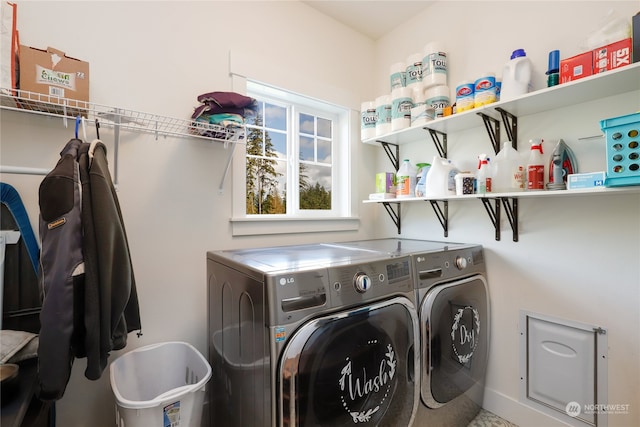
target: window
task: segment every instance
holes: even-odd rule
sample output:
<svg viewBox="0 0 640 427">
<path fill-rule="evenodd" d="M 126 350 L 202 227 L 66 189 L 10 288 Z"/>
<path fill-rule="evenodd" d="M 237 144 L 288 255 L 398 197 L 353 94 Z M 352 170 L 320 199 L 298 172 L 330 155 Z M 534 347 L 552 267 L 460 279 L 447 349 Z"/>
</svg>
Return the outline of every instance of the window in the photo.
<svg viewBox="0 0 640 427">
<path fill-rule="evenodd" d="M 246 215 L 254 217 L 312 218 L 333 217 L 344 217 L 350 215 L 349 189 L 350 185 L 348 162 L 349 155 L 348 142 L 348 109 L 312 99 L 247 80 L 247 94 L 258 101 L 258 115 L 247 119 L 246 156 Z"/>
</svg>

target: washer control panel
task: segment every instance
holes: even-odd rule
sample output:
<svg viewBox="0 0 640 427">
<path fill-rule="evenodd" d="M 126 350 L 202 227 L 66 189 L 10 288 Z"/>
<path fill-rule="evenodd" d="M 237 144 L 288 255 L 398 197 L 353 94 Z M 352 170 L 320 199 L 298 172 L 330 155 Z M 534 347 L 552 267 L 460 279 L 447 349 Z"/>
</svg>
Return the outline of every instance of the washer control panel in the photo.
<svg viewBox="0 0 640 427">
<path fill-rule="evenodd" d="M 411 277 L 410 258 L 408 256 L 395 258 L 378 260 L 337 267 L 332 267 L 328 269 L 330 283 L 331 301 L 332 306 L 349 305 L 390 295 L 410 292 L 414 289 Z"/>
</svg>

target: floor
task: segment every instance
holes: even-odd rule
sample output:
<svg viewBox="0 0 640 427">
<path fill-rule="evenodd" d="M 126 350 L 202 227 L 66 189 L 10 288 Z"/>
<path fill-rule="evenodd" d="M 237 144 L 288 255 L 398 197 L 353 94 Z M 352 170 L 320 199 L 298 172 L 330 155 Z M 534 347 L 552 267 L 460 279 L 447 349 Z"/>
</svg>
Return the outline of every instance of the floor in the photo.
<svg viewBox="0 0 640 427">
<path fill-rule="evenodd" d="M 471 423 L 467 427 L 518 427 L 517 425 L 510 422 L 486 410 L 482 409 L 481 410 Z"/>
</svg>

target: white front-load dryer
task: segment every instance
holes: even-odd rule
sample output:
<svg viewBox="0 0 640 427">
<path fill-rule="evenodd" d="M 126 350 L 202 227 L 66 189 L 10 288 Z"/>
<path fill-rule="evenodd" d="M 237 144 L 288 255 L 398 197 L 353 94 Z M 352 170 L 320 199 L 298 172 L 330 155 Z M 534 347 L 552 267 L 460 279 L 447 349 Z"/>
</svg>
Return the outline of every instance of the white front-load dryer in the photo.
<svg viewBox="0 0 640 427">
<path fill-rule="evenodd" d="M 419 315 L 421 342 L 421 403 L 414 427 L 466 427 L 482 408 L 488 355 L 490 327 L 490 306 L 483 252 L 480 246 L 449 250 L 436 254 L 414 254 L 414 271 L 417 281 L 417 297 L 419 305 Z"/>
</svg>

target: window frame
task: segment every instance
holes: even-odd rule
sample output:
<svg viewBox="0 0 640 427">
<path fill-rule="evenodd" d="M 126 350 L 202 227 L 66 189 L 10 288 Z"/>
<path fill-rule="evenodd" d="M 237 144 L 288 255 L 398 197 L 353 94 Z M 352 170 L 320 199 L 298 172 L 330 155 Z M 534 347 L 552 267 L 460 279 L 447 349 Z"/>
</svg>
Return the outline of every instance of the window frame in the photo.
<svg viewBox="0 0 640 427">
<path fill-rule="evenodd" d="M 348 210 L 344 208 L 350 205 L 341 202 L 344 197 L 344 190 L 338 186 L 343 178 L 344 172 L 338 169 L 344 168 L 338 159 L 346 154 L 340 151 L 340 146 L 346 142 L 341 140 L 340 129 L 345 121 L 340 116 L 348 113 L 344 108 L 332 107 L 328 104 L 324 104 L 334 111 L 318 109 L 317 105 L 323 106 L 319 101 L 309 100 L 302 96 L 277 90 L 280 97 L 275 97 L 272 90 L 264 90 L 264 85 L 256 82 L 248 81 L 247 88 L 247 95 L 269 104 L 275 105 L 285 109 L 289 126 L 284 133 L 287 139 L 287 157 L 278 161 L 286 163 L 287 187 L 299 189 L 299 167 L 301 163 L 318 163 L 317 152 L 314 140 L 314 161 L 299 159 L 301 137 L 313 137 L 315 141 L 323 138 L 300 131 L 300 116 L 304 114 L 314 117 L 315 122 L 318 118 L 330 120 L 332 124 L 331 147 L 331 161 L 329 165 L 331 169 L 331 209 L 300 209 L 300 191 L 292 192 L 288 191 L 286 203 L 287 209 L 287 214 L 245 214 L 249 217 L 259 217 L 270 216 L 285 218 L 311 218 L 340 217 L 349 215 Z M 343 110 L 341 114 L 338 110 Z"/>
<path fill-rule="evenodd" d="M 319 232 L 350 231 L 358 231 L 359 221 L 357 214 L 359 205 L 352 197 L 353 180 L 352 167 L 352 157 L 353 123 L 359 124 L 358 117 L 359 113 L 348 107 L 340 107 L 345 110 L 339 115 L 334 134 L 340 133 L 339 137 L 334 138 L 332 156 L 335 157 L 332 175 L 333 188 L 340 182 L 342 192 L 337 197 L 332 194 L 332 210 L 329 214 L 327 211 L 312 210 L 304 214 L 264 215 L 246 215 L 246 150 L 244 143 L 235 151 L 232 162 L 232 215 L 230 222 L 233 236 L 238 236 Z M 237 74 L 231 73 L 233 91 L 247 95 L 249 82 L 255 82 L 272 91 L 279 91 L 274 86 Z M 338 138 L 344 150 L 339 155 L 335 148 Z M 302 96 L 312 102 L 315 98 Z M 327 101 L 319 101 L 325 104 L 335 105 Z M 294 94 L 285 90 L 284 92 Z"/>
</svg>

